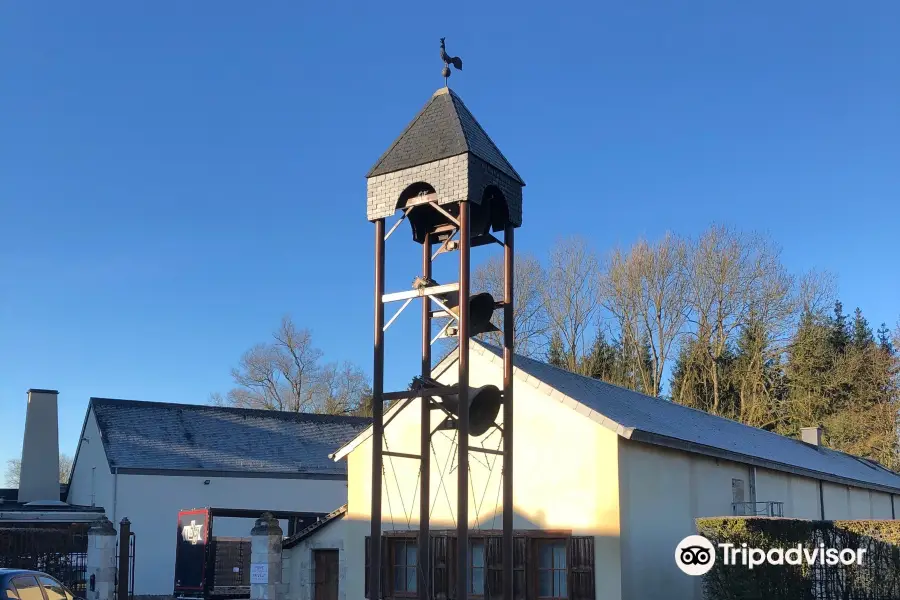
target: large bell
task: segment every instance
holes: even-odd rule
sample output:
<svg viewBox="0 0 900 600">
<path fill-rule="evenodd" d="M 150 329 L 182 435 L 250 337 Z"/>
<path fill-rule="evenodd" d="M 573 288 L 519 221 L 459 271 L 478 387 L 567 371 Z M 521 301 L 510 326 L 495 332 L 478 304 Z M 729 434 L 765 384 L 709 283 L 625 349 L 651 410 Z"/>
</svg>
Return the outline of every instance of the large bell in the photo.
<svg viewBox="0 0 900 600">
<path fill-rule="evenodd" d="M 486 433 L 495 422 L 500 410 L 502 402 L 502 395 L 500 389 L 492 384 L 476 388 L 469 388 L 469 435 L 478 437 Z M 460 413 L 459 395 L 443 397 L 443 404 L 452 414 L 458 417 Z"/>
<path fill-rule="evenodd" d="M 482 333 L 498 331 L 500 330 L 490 322 L 495 309 L 495 301 L 491 294 L 486 292 L 481 293 L 470 296 L 469 313 L 469 337 L 475 336 Z M 443 299 L 448 308 L 458 317 L 459 313 L 459 296 L 458 292 L 452 292 L 444 295 Z"/>
</svg>

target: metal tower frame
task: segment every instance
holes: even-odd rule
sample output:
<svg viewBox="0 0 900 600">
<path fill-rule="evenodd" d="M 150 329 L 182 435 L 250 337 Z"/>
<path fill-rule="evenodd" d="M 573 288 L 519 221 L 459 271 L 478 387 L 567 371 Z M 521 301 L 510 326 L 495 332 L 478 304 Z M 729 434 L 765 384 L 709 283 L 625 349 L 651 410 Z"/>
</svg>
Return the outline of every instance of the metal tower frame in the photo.
<svg viewBox="0 0 900 600">
<path fill-rule="evenodd" d="M 504 298 L 494 306 L 503 310 L 502 461 L 502 587 L 504 600 L 513 600 L 513 439 L 514 226 L 510 221 L 505 224 L 502 242 L 489 233 L 472 239 L 470 225 L 470 201 L 439 205 L 433 192 L 410 201 L 396 224 L 385 234 L 385 218 L 375 219 L 375 287 L 372 478 L 370 552 L 370 598 L 380 598 L 382 587 L 382 485 L 383 457 L 387 455 L 420 460 L 420 506 L 417 563 L 422 568 L 418 568 L 417 595 L 419 600 L 429 600 L 431 591 L 430 570 L 430 473 L 431 411 L 442 407 L 432 399 L 458 394 L 460 410 L 457 419 L 458 436 L 456 596 L 458 600 L 468 600 L 469 452 L 477 450 L 468 446 L 469 434 L 469 305 L 471 274 L 471 248 L 495 242 L 504 248 Z M 458 332 L 458 381 L 456 385 L 427 388 L 427 395 L 420 389 L 391 392 L 384 392 L 384 333 L 404 309 L 417 297 L 422 298 L 421 377 L 427 381 L 431 376 L 431 346 L 447 328 L 431 339 L 431 326 L 433 317 L 449 317 L 448 326 L 455 318 Z M 426 234 L 422 249 L 422 279 L 431 280 L 433 260 L 441 253 L 459 251 L 459 278 L 457 283 L 430 286 L 394 293 L 385 293 L 385 242 L 412 210 L 436 210 L 448 221 Z M 384 449 L 384 401 L 409 400 L 422 397 L 420 420 L 420 455 L 393 453 Z M 459 292 L 458 318 L 440 301 L 439 294 Z M 406 301 L 389 321 L 385 324 L 385 304 L 402 300 Z M 458 206 L 458 219 L 446 209 Z M 434 240 L 437 233 L 447 236 L 442 243 Z M 432 311 L 432 301 L 443 310 Z M 433 254 L 433 245 L 442 244 Z"/>
</svg>

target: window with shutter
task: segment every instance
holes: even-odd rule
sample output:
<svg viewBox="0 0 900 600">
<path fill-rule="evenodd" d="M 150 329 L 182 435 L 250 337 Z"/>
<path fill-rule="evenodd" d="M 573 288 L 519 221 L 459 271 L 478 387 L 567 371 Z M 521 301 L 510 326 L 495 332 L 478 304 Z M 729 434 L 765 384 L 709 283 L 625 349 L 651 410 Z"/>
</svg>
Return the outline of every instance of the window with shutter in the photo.
<svg viewBox="0 0 900 600">
<path fill-rule="evenodd" d="M 502 536 L 490 536 L 485 539 L 485 558 L 486 568 L 485 597 L 489 599 L 498 599 L 502 598 Z"/>
<path fill-rule="evenodd" d="M 568 599 L 568 587 L 567 546 L 565 539 L 540 539 L 536 541 L 537 565 L 537 597 L 541 599 Z"/>
<path fill-rule="evenodd" d="M 594 538 L 590 536 L 584 537 L 570 537 L 568 545 L 569 585 L 569 596 L 571 600 L 595 600 L 594 543 Z"/>
<path fill-rule="evenodd" d="M 469 586 L 468 595 L 473 596 L 480 597 L 485 595 L 486 565 L 486 542 L 485 538 L 471 538 L 469 542 L 468 564 L 469 568 L 469 573 L 467 578 Z"/>
<path fill-rule="evenodd" d="M 450 596 L 449 593 L 449 585 L 450 579 L 448 562 L 450 554 L 449 547 L 450 539 L 445 535 L 437 535 L 431 537 L 432 581 L 433 597 L 437 600 L 448 600 Z"/>
</svg>

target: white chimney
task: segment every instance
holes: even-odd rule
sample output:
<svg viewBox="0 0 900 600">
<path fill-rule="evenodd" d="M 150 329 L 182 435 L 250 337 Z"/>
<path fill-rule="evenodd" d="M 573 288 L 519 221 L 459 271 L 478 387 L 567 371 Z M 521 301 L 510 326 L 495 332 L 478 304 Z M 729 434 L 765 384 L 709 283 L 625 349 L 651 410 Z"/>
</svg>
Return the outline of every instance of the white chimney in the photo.
<svg viewBox="0 0 900 600">
<path fill-rule="evenodd" d="M 821 445 L 822 439 L 822 430 L 821 426 L 817 426 L 813 427 L 807 427 L 801 428 L 801 440 L 806 443 L 817 447 Z"/>
<path fill-rule="evenodd" d="M 24 503 L 38 501 L 59 503 L 60 499 L 58 421 L 58 405 L 57 400 L 58 392 L 54 390 L 30 389 L 28 393 L 28 399 L 21 465 L 18 501 Z"/>
</svg>

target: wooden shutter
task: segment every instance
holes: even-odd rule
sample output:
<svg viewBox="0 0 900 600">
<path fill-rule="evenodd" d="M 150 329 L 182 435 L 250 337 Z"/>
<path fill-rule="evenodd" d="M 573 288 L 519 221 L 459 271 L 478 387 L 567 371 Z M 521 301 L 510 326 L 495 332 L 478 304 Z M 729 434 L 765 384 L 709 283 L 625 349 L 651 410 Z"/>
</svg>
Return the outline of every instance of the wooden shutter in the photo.
<svg viewBox="0 0 900 600">
<path fill-rule="evenodd" d="M 382 563 L 381 574 L 381 593 L 379 598 L 389 598 L 390 594 L 387 593 L 389 589 L 389 581 L 388 576 L 391 570 L 391 556 L 388 554 L 390 547 L 386 538 L 382 536 L 381 543 L 381 559 Z M 364 587 L 366 598 L 372 598 L 371 591 L 370 573 L 371 557 L 371 537 L 365 536 L 365 564 Z"/>
<path fill-rule="evenodd" d="M 444 535 L 432 535 L 430 539 L 432 568 L 431 570 L 432 586 L 432 595 L 435 600 L 449 600 L 450 575 L 449 562 L 450 558 L 449 545 L 450 540 L 448 536 Z"/>
<path fill-rule="evenodd" d="M 569 537 L 567 550 L 568 582 L 568 596 L 570 600 L 595 600 L 594 545 L 594 539 L 591 535 L 584 537 Z"/>
<path fill-rule="evenodd" d="M 485 541 L 485 596 L 486 600 L 499 599 L 503 598 L 502 581 L 502 536 L 486 536 Z"/>
<path fill-rule="evenodd" d="M 381 541 L 381 598 L 386 599 L 392 597 L 391 578 L 393 569 L 392 568 L 393 558 L 391 554 L 392 546 L 389 542 L 388 538 L 382 536 Z"/>
<path fill-rule="evenodd" d="M 513 565 L 514 575 L 514 600 L 527 600 L 533 596 L 526 578 L 527 566 L 529 562 L 528 551 L 529 545 L 525 536 L 516 536 L 513 541 L 514 559 Z"/>
<path fill-rule="evenodd" d="M 371 545 L 371 540 L 370 536 L 365 536 L 365 561 L 364 588 L 365 598 L 370 598 L 370 571 L 371 551 L 370 553 Z"/>
</svg>

